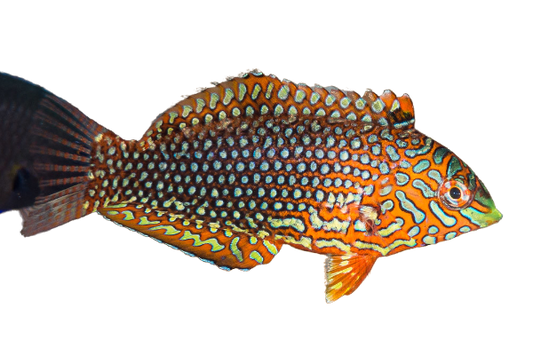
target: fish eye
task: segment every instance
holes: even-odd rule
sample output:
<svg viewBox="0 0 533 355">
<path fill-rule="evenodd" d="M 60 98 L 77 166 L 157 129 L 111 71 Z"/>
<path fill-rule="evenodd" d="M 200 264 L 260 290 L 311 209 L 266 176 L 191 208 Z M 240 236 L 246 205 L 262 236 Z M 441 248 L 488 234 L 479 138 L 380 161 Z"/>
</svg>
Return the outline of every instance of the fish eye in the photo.
<svg viewBox="0 0 533 355">
<path fill-rule="evenodd" d="M 458 210 L 463 208 L 467 206 L 471 202 L 473 195 L 471 191 L 461 182 L 457 180 L 445 180 L 441 185 L 439 189 L 439 197 L 442 202 L 450 209 Z"/>
</svg>

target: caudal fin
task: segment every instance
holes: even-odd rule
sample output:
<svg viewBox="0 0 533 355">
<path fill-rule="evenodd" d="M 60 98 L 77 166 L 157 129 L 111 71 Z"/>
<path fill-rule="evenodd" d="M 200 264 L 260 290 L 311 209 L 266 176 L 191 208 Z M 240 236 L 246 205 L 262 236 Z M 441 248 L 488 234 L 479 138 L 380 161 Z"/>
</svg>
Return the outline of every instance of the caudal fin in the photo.
<svg viewBox="0 0 533 355">
<path fill-rule="evenodd" d="M 67 102 L 38 86 L 19 78 L 0 73 L 0 124 L 3 129 L 0 133 L 0 179 L 2 183 L 0 190 L 0 210 L 19 209 L 24 220 L 22 234 L 28 236 L 48 230 L 90 213 L 83 206 L 88 184 L 91 179 L 91 158 L 96 138 L 107 130 L 87 117 L 79 110 Z"/>
</svg>

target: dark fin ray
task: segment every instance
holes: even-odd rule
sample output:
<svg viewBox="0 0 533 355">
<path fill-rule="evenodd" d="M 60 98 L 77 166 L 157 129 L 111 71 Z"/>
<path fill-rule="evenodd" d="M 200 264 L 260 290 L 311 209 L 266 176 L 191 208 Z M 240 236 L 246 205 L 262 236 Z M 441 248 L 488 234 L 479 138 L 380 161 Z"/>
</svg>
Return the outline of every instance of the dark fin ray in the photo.
<svg viewBox="0 0 533 355">
<path fill-rule="evenodd" d="M 328 256 L 325 264 L 326 282 L 326 301 L 330 303 L 335 301 L 341 297 L 352 293 L 357 289 L 367 276 L 377 259 L 375 256 L 367 255 L 350 254 L 339 256 Z"/>
<path fill-rule="evenodd" d="M 25 208 L 20 211 L 24 221 L 23 228 L 21 233 L 25 236 L 31 236 L 54 228 L 75 219 L 82 217 L 89 213 L 82 206 L 86 193 L 85 188 L 83 184 L 78 184 L 69 188 L 48 196 L 42 197 L 34 206 Z"/>
<path fill-rule="evenodd" d="M 210 223 L 197 220 L 180 219 L 181 216 L 161 211 L 152 210 L 143 205 L 123 204 L 97 209 L 99 214 L 116 223 L 150 237 L 173 248 L 181 250 L 190 256 L 195 256 L 206 262 L 212 263 L 226 270 L 235 268 L 242 269 L 250 269 L 256 266 L 269 263 L 281 248 L 282 243 L 268 238 L 263 239 L 230 230 L 226 227 L 222 227 L 216 223 Z"/>
<path fill-rule="evenodd" d="M 72 105 L 42 88 L 20 78 L 0 73 L 0 147 L 4 148 L 1 155 L 0 168 L 0 209 L 5 210 L 20 209 L 23 217 L 23 235 L 28 236 L 45 231 L 92 212 L 86 209 L 86 195 L 89 182 L 94 178 L 91 172 L 92 156 L 98 137 L 108 131 L 87 117 Z M 14 202 L 8 199 L 15 194 L 20 197 Z M 13 186 L 13 191 L 6 191 L 5 186 Z"/>
</svg>

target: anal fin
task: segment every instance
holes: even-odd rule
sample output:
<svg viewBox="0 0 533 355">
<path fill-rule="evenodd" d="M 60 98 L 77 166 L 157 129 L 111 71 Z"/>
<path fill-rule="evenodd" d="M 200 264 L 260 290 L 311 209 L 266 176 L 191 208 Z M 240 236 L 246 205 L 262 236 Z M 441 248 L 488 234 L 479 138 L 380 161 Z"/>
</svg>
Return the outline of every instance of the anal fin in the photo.
<svg viewBox="0 0 533 355">
<path fill-rule="evenodd" d="M 269 263 L 281 248 L 282 243 L 273 239 L 256 237 L 230 230 L 229 227 L 223 227 L 216 223 L 198 220 L 187 220 L 182 216 L 162 211 L 152 210 L 142 205 L 129 204 L 125 203 L 98 209 L 99 213 L 107 219 L 164 243 L 173 248 L 181 250 L 190 256 L 197 256 L 202 260 L 216 265 L 227 270 L 235 268 L 244 269 L 249 269 L 259 265 Z"/>
<path fill-rule="evenodd" d="M 326 280 L 326 301 L 330 303 L 335 301 L 341 297 L 353 293 L 360 285 L 364 280 L 370 271 L 376 261 L 377 257 L 370 255 L 346 254 L 348 255 L 336 256 L 332 255 L 328 256 L 325 264 Z"/>
</svg>

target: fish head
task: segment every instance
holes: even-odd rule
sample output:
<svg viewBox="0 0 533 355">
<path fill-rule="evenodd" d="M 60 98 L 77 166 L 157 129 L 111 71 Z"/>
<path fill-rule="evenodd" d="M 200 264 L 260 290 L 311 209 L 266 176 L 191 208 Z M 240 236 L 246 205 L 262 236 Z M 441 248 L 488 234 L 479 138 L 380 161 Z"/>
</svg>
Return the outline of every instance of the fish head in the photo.
<svg viewBox="0 0 533 355">
<path fill-rule="evenodd" d="M 402 221 L 402 232 L 398 235 L 405 239 L 405 233 L 412 240 L 416 240 L 416 246 L 424 246 L 455 238 L 461 234 L 489 226 L 499 221 L 502 217 L 486 187 L 469 166 L 456 155 L 445 147 L 436 142 L 432 141 L 431 148 L 427 154 L 414 157 L 401 167 L 395 171 L 395 185 L 390 195 L 389 209 L 392 217 Z"/>
<path fill-rule="evenodd" d="M 486 227 L 498 222 L 502 217 L 501 212 L 497 209 L 493 200 L 489 192 L 483 183 L 471 169 L 463 162 L 459 158 L 454 156 L 452 160 L 456 159 L 461 164 L 462 169 L 453 175 L 447 175 L 443 182 L 439 186 L 437 196 L 441 205 L 447 209 L 449 213 L 455 216 L 461 225 L 470 225 L 471 230 Z"/>
</svg>

